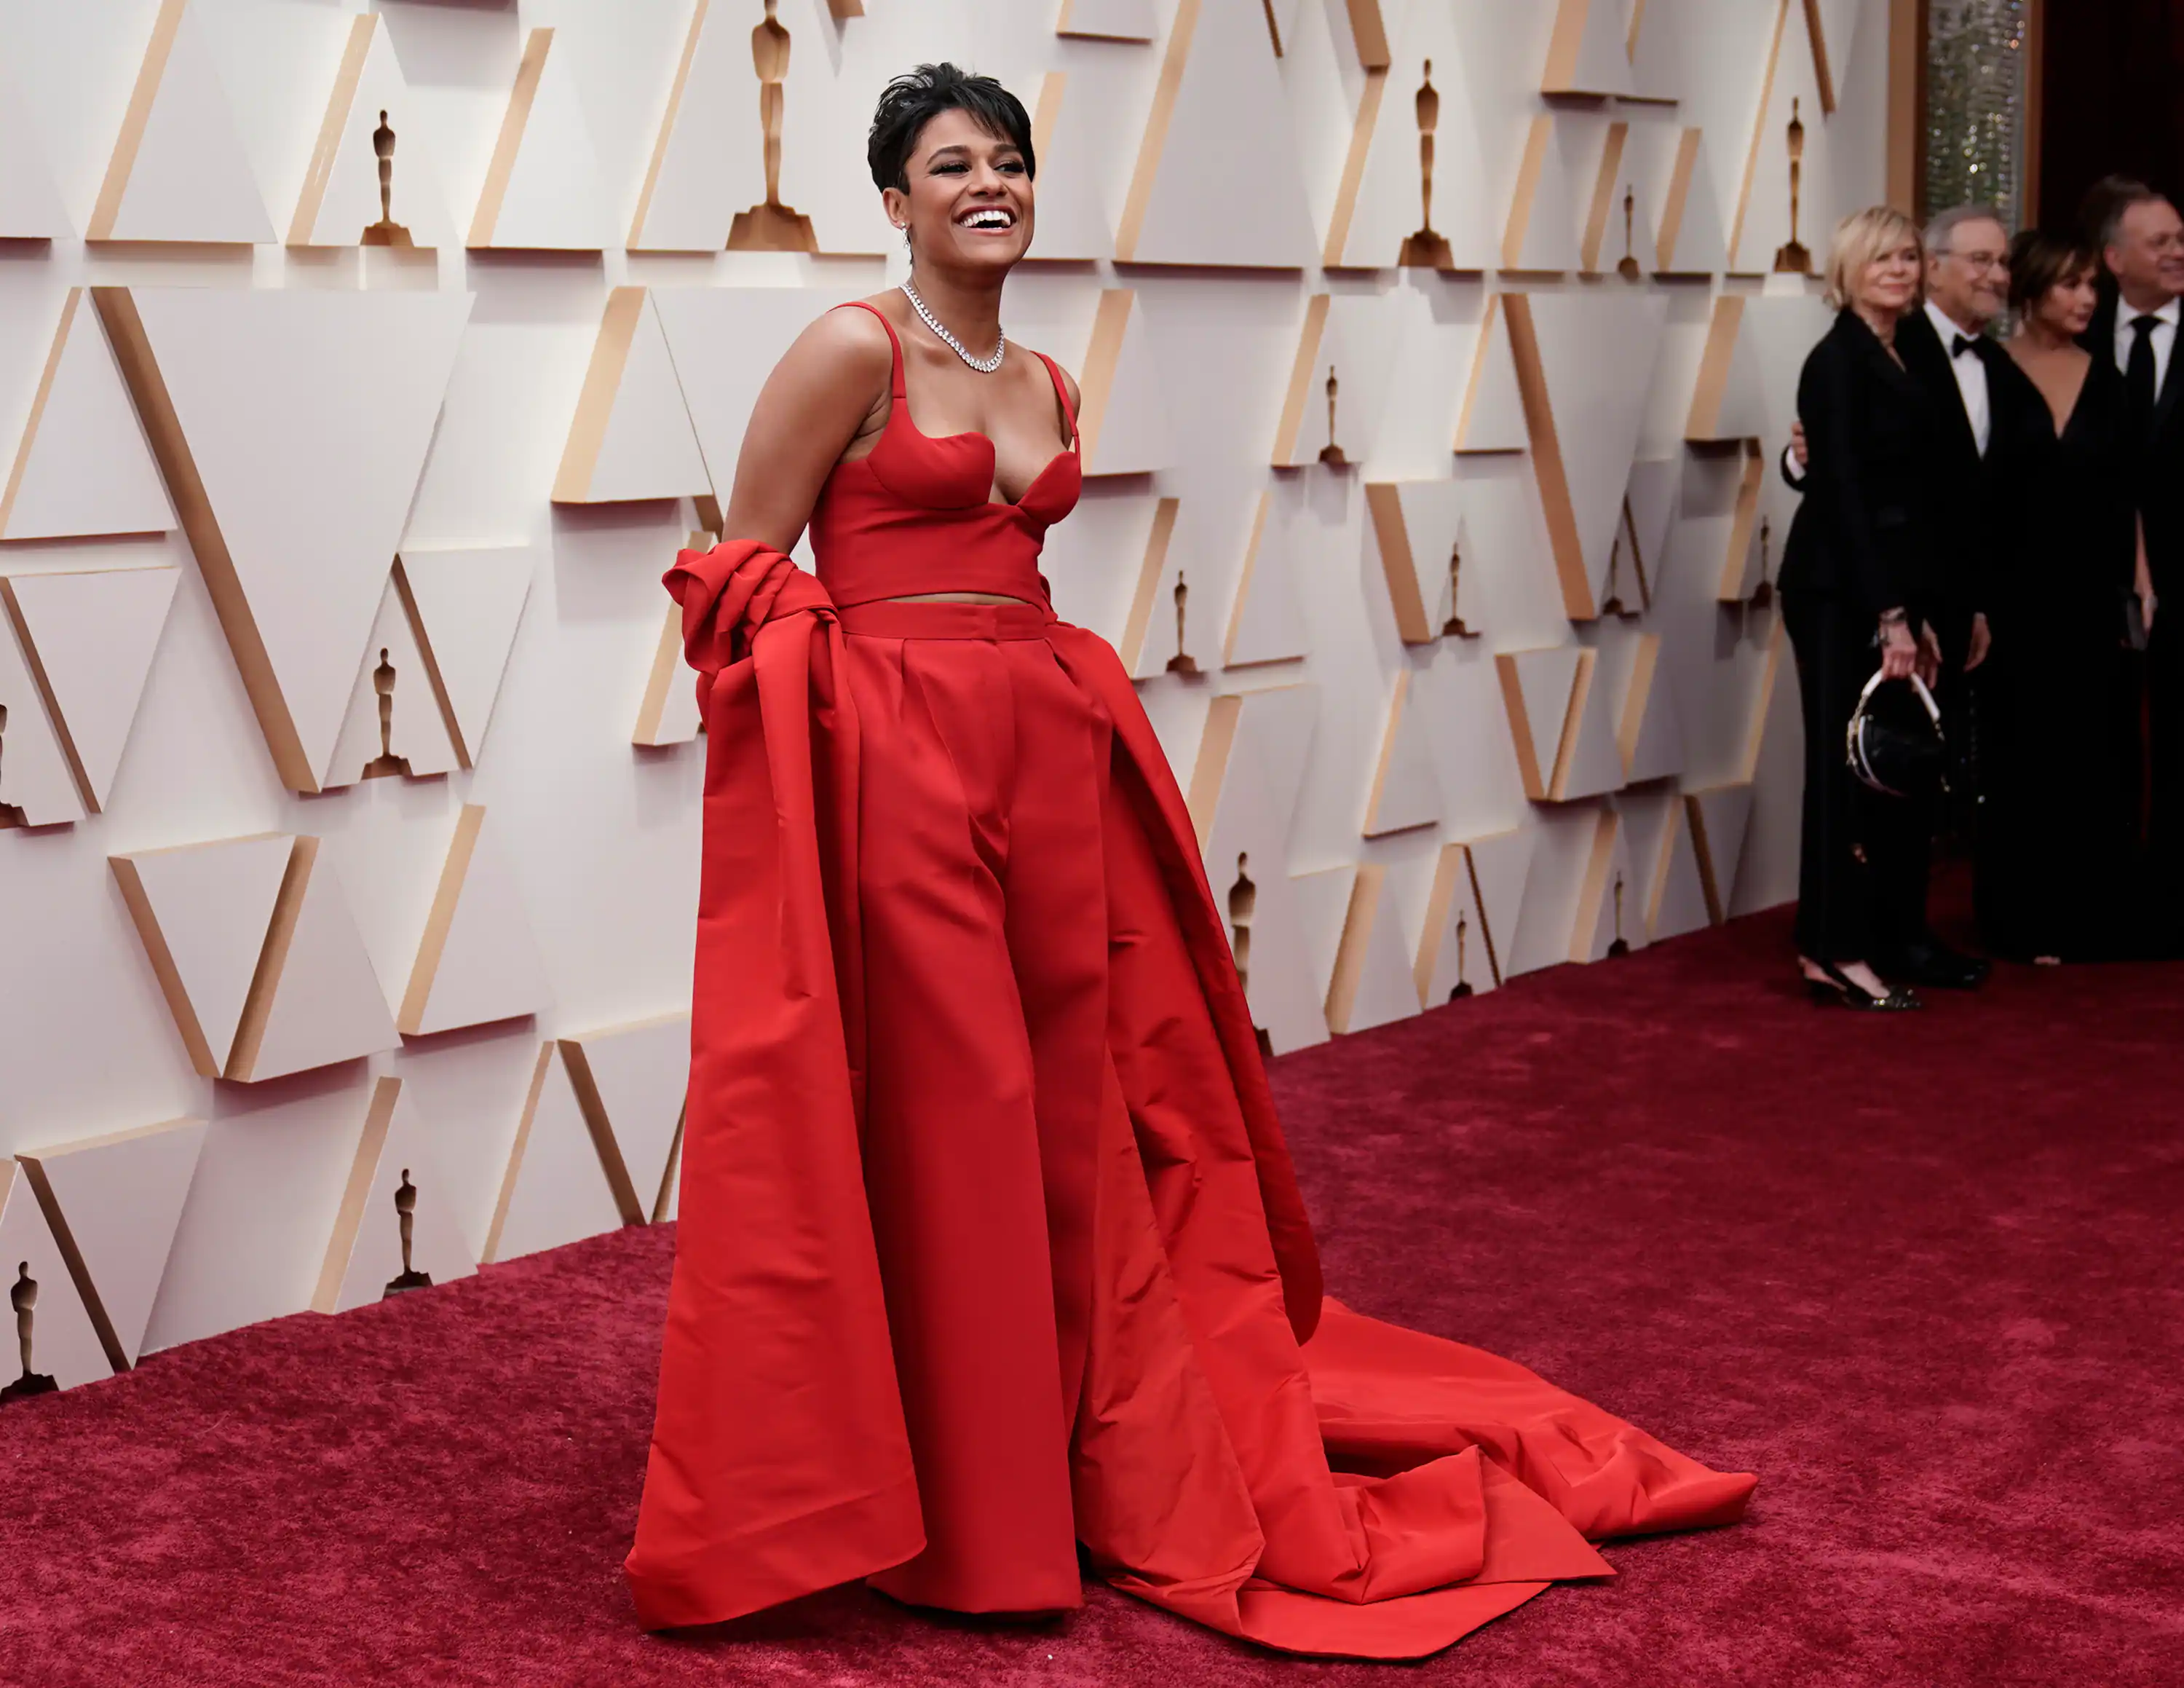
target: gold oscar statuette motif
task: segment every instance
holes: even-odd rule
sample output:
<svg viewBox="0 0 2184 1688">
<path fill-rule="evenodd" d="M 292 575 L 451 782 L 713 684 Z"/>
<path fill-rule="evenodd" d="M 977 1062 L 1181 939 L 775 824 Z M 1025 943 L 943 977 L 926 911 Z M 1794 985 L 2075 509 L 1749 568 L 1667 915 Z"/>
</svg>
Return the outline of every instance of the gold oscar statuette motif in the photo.
<svg viewBox="0 0 2184 1688">
<path fill-rule="evenodd" d="M 1466 975 L 1468 965 L 1468 914 L 1460 910 L 1457 926 L 1458 980 L 1451 991 L 1448 1000 L 1452 1003 L 1474 995 L 1474 988 L 1468 981 Z"/>
<path fill-rule="evenodd" d="M 1440 631 L 1443 637 L 1474 638 L 1479 635 L 1465 623 L 1459 612 L 1460 602 L 1461 539 L 1452 543 L 1449 562 L 1449 598 L 1450 613 Z"/>
<path fill-rule="evenodd" d="M 8 712 L 5 704 L 0 704 L 0 829 L 16 828 L 26 824 L 25 812 L 20 807 L 8 803 L 5 800 L 4 767 L 4 745 Z"/>
<path fill-rule="evenodd" d="M 1248 852 L 1238 852 L 1236 877 L 1226 895 L 1233 955 L 1240 987 L 1248 988 L 1251 924 L 1256 907 L 1256 887 L 1247 871 Z"/>
<path fill-rule="evenodd" d="M 1240 990 L 1248 990 L 1251 925 L 1256 908 L 1257 887 L 1247 872 L 1248 853 L 1240 851 L 1237 860 L 1237 875 L 1226 896 L 1233 957 Z M 1262 1058 L 1271 1059 L 1273 1054 L 1270 1037 L 1266 1028 L 1254 1024 L 1255 1038 Z"/>
<path fill-rule="evenodd" d="M 1774 592 L 1771 581 L 1771 523 L 1763 515 L 1759 528 L 1760 578 L 1748 601 L 1752 607 L 1764 608 L 1770 603 Z"/>
<path fill-rule="evenodd" d="M 1435 139 L 1440 97 L 1431 82 L 1431 59 L 1424 61 L 1423 81 L 1415 98 L 1415 110 L 1419 135 L 1422 202 L 1422 227 L 1404 239 L 1399 259 L 1399 266 L 1446 270 L 1454 267 L 1451 249 L 1446 238 L 1434 230 L 1431 221 Z"/>
<path fill-rule="evenodd" d="M 0 1406 L 19 1399 L 56 1392 L 58 1385 L 52 1376 L 36 1373 L 33 1366 L 34 1312 L 39 1292 L 39 1283 L 30 1276 L 27 1260 L 19 1264 L 18 1279 L 10 1288 L 9 1296 L 14 1316 L 21 1367 L 21 1377 L 0 1389 Z"/>
<path fill-rule="evenodd" d="M 1328 442 L 1318 453 L 1318 461 L 1336 468 L 1349 467 L 1350 461 L 1336 440 L 1336 409 L 1339 388 L 1335 369 L 1330 364 L 1325 386 L 1328 415 Z"/>
<path fill-rule="evenodd" d="M 764 0 L 764 18 L 752 31 L 752 53 L 760 92 L 760 109 L 764 152 L 766 198 L 762 203 L 734 215 L 727 249 L 733 251 L 789 251 L 816 253 L 818 245 L 811 220 L 783 203 L 780 194 L 785 80 L 789 65 L 791 42 L 789 32 L 776 16 L 778 0 Z"/>
<path fill-rule="evenodd" d="M 1641 278 L 1641 266 L 1635 256 L 1634 242 L 1635 206 L 1635 187 L 1627 182 L 1623 204 L 1625 238 L 1625 253 L 1617 264 L 1616 271 L 1620 278 L 1635 282 Z"/>
<path fill-rule="evenodd" d="M 1186 606 L 1188 589 L 1183 571 L 1179 567 L 1173 596 L 1176 618 L 1177 651 L 1166 665 L 1167 671 L 1189 677 L 1197 676 L 1201 672 L 1198 665 L 1184 647 Z"/>
<path fill-rule="evenodd" d="M 410 1178 L 410 1169 L 401 1170 L 399 1185 L 394 1195 L 399 1232 L 403 1272 L 385 1286 L 382 1300 L 406 1292 L 432 1286 L 431 1275 L 414 1269 L 412 1256 L 415 1210 L 419 1194 Z"/>
<path fill-rule="evenodd" d="M 1618 870 L 1614 880 L 1613 891 L 1614 907 L 1614 936 L 1607 951 L 1607 958 L 1618 959 L 1630 954 L 1630 947 L 1622 933 L 1624 893 L 1624 880 L 1622 872 Z"/>
<path fill-rule="evenodd" d="M 408 249 L 414 245 L 409 230 L 391 219 L 391 203 L 393 161 L 397 137 L 388 120 L 388 113 L 382 109 L 371 137 L 376 161 L 382 217 L 376 222 L 366 226 L 359 238 L 363 246 Z"/>
<path fill-rule="evenodd" d="M 372 676 L 376 697 L 381 741 L 381 755 L 365 763 L 359 778 L 366 780 L 393 775 L 410 776 L 409 760 L 393 754 L 391 743 L 393 699 L 397 673 L 390 660 L 389 651 L 383 647 Z"/>
<path fill-rule="evenodd" d="M 1801 209 L 1802 163 L 1806 132 L 1800 116 L 1800 100 L 1793 97 L 1792 115 L 1786 129 L 1790 192 L 1790 238 L 1775 254 L 1773 268 L 1776 274 L 1810 275 L 1811 254 L 1797 237 Z"/>
</svg>

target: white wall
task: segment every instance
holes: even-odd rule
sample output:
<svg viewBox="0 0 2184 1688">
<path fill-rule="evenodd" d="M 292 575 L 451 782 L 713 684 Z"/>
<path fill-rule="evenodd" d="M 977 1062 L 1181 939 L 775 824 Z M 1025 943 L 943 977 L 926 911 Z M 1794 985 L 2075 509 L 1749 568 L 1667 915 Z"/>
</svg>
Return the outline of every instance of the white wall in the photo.
<svg viewBox="0 0 2184 1688">
<path fill-rule="evenodd" d="M 110 1272 L 157 1274 L 147 1350 L 310 1305 L 367 1132 L 375 1078 L 393 1074 L 430 1144 L 421 1199 L 453 1215 L 471 1257 L 483 1257 L 504 1188 L 571 1233 L 612 1218 L 585 1134 L 560 1130 L 559 1060 L 540 1049 L 687 1008 L 703 742 L 632 743 L 668 603 L 656 582 L 696 518 L 690 496 L 551 502 L 611 288 L 645 286 L 665 327 L 677 384 L 634 354 L 613 428 L 634 431 L 640 491 L 726 492 L 742 410 L 784 336 L 833 300 L 897 278 L 898 264 L 863 170 L 863 132 L 876 89 L 894 70 L 944 54 L 1000 75 L 1033 104 L 1050 71 L 1067 76 L 1041 181 L 1043 224 L 1074 261 L 1032 264 L 1012 279 L 1005 318 L 1012 335 L 1082 368 L 1103 289 L 1136 292 L 1112 397 L 1108 461 L 1152 472 L 1098 478 L 1049 545 L 1063 612 L 1122 641 L 1159 500 L 1177 501 L 1136 668 L 1141 696 L 1187 786 L 1214 698 L 1279 686 L 1310 689 L 1269 752 L 1245 712 L 1217 804 L 1202 818 L 1217 891 L 1234 879 L 1237 839 L 1261 889 L 1251 995 L 1280 1048 L 1418 1010 L 1409 970 L 1460 913 L 1490 928 L 1503 975 L 1600 953 L 1622 874 L 1633 943 L 1705 918 L 1692 893 L 1687 791 L 1707 800 L 1718 899 L 1734 912 L 1794 890 L 1798 757 L 1795 690 L 1771 610 L 1720 601 L 1759 578 L 1757 523 L 1736 524 L 1737 441 L 1786 432 L 1797 365 L 1823 321 L 1815 282 L 1761 274 L 1787 228 L 1780 128 L 1794 92 L 1808 132 L 1800 238 L 1822 253 L 1834 217 L 1879 196 L 1886 8 L 1858 0 L 1821 7 L 1838 109 L 1825 113 L 1814 88 L 1808 8 L 1794 0 L 1284 0 L 1276 59 L 1260 0 L 1074 1 L 1079 19 L 1150 10 L 1159 38 L 1141 42 L 1061 36 L 1057 0 L 863 0 L 864 16 L 834 20 L 827 0 L 781 0 L 793 41 L 783 192 L 832 252 L 883 256 L 625 251 L 694 15 L 693 0 L 524 0 L 499 8 L 387 0 L 325 202 L 332 244 L 287 246 L 355 14 L 352 0 L 0 0 L 0 96 L 32 145 L 0 151 L 0 461 L 60 489 L 69 531 L 0 540 L 0 578 L 150 566 L 175 569 L 170 609 L 143 656 L 73 689 L 49 674 L 60 721 L 29 672 L 107 647 L 88 588 L 32 626 L 0 618 L 0 798 L 35 824 L 0 831 L 0 1153 L 24 1153 L 187 1116 L 211 1121 L 170 1247 L 159 1232 Z M 277 832 L 323 839 L 314 896 L 345 903 L 354 935 L 298 936 L 260 1006 L 292 1039 L 346 1058 L 254 1082 L 208 1076 L 194 1063 L 109 858 Z M 386 573 L 396 552 L 472 548 L 476 602 L 426 629 L 443 661 L 501 673 L 471 768 L 363 781 L 307 746 L 304 779 L 276 756 L 222 595 L 247 606 L 301 729 L 314 687 L 341 702 L 376 748 L 371 669 L 387 640 L 409 637 Z M 93 335 L 31 429 L 42 374 L 71 288 L 136 289 L 231 568 L 146 525 L 146 438 L 108 403 L 109 311 L 79 299 L 70 335 Z M 648 211 L 656 227 L 757 197 L 756 83 L 739 45 L 758 0 L 710 0 L 727 46 L 696 59 L 677 122 L 726 106 L 731 180 L 677 166 L 670 146 Z M 1497 658 L 1581 646 L 1595 652 L 1589 708 L 1572 733 L 1564 801 L 1526 795 Z M 1440 558 L 1461 523 L 1463 615 L 1479 638 L 1403 644 L 1367 483 L 1399 482 L 1425 612 L 1437 629 Z M 437 1018 L 454 1029 L 393 1037 L 465 805 L 485 811 L 454 914 Z M 1652 602 L 1634 619 L 1596 614 L 1618 494 L 1635 460 L 1657 506 Z M 389 252 L 354 241 L 344 192 L 371 197 L 367 103 L 394 99 L 396 218 L 450 237 L 435 251 Z M 554 36 L 495 238 L 529 250 L 465 251 L 529 31 Z M 1441 117 L 1435 221 L 1471 272 L 1396 267 L 1418 213 L 1413 92 L 1432 57 Z M 1254 590 L 1295 592 L 1293 657 L 1223 671 L 1218 662 L 1262 498 Z M 1513 830 L 1530 836 L 1513 882 L 1435 902 L 1446 846 Z M 339 294 L 302 327 L 276 336 L 270 311 L 169 309 L 162 290 Z M 1537 355 L 1552 414 L 1518 405 L 1502 293 L 1531 294 Z M 405 647 L 396 689 L 397 749 L 422 764 L 437 726 L 417 651 Z M 1353 129 L 1371 96 L 1352 18 L 1378 15 L 1390 48 L 1379 122 L 1346 193 Z M 1540 487 L 1544 427 L 1574 481 L 1582 605 Z M 1679 137 L 1702 132 L 1682 243 L 1657 277 L 1652 238 L 1669 199 Z M 148 43 L 175 32 L 134 167 L 109 181 Z M 1577 273 L 1612 124 L 1626 124 L 1600 275 Z M 126 730 L 103 793 L 86 794 L 56 750 L 65 736 Z M 1295 438 L 1277 439 L 1311 299 L 1331 295 Z M 1650 729 L 1635 784 L 1613 753 L 1628 686 L 1651 662 Z M 1191 32 L 1165 144 L 1148 158 L 1143 138 L 1173 29 Z M 1412 673 L 1381 813 L 1424 820 L 1366 836 L 1398 674 Z M 1174 576 L 1188 583 L 1194 679 L 1167 673 Z M 362 946 L 386 1013 L 343 1004 L 336 978 Z M 1712 443 L 1689 443 L 1694 396 L 1709 369 L 1725 383 Z M 1337 434 L 1354 467 L 1315 462 L 1335 362 L 1343 377 Z M 1717 300 L 1751 307 L 1719 358 L 1705 353 Z M 155 907 L 155 926 L 186 948 L 208 910 Z M 1644 279 L 1614 270 L 1628 184 Z M 1468 390 L 1476 440 L 1516 449 L 1451 450 Z M 448 311 L 402 314 L 391 296 L 435 291 Z M 1543 98 L 1552 57 L 1585 92 Z M 1347 218 L 1343 268 L 1324 270 L 1331 222 Z M 1788 506 L 1764 490 L 1772 562 Z"/>
</svg>

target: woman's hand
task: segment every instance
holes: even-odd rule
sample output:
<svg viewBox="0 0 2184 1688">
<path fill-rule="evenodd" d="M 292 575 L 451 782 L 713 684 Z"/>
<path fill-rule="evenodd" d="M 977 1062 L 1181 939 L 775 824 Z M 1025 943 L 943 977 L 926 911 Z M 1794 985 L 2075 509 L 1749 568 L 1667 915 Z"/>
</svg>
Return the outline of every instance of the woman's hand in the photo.
<svg viewBox="0 0 2184 1688">
<path fill-rule="evenodd" d="M 1887 680 L 1898 680 L 1909 677 L 1914 671 L 1919 657 L 1919 646 L 1905 620 L 1899 614 L 1895 619 L 1884 619 L 1880 628 L 1880 645 L 1883 675 Z"/>
<path fill-rule="evenodd" d="M 1930 623 L 1922 623 L 1917 639 L 1917 658 L 1914 670 L 1923 684 L 1930 688 L 1937 684 L 1943 660 L 1941 645 L 1937 635 Z"/>
</svg>

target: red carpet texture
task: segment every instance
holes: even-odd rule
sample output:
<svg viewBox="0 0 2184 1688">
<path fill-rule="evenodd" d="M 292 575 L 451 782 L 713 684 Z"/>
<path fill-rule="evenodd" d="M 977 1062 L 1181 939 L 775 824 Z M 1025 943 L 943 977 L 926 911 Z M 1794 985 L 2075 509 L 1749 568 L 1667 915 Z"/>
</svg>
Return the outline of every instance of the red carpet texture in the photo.
<svg viewBox="0 0 2184 1688">
<path fill-rule="evenodd" d="M 722 1629 L 663 1639 L 638 1632 L 619 1578 L 639 1490 L 671 1238 L 631 1230 L 335 1319 L 299 1316 L 155 1356 L 130 1377 L 0 1410 L 0 1682 L 28 1685 L 2173 1685 L 2184 1680 L 2184 1135 L 2178 1124 L 2184 967 L 2003 970 L 1987 991 L 1897 1019 L 1811 1008 L 1787 981 L 1787 920 L 1776 914 L 1591 968 L 1574 968 L 1278 1062 L 1274 1076 L 1336 1292 L 1362 1309 L 1510 1355 L 1720 1468 L 1762 1473 L 1752 1519 L 1731 1529 L 1610 1546 L 1616 1579 L 1557 1589 L 1424 1665 L 1376 1667 L 1268 1657 L 1097 1587 L 1079 1614 L 1030 1629 L 934 1620 L 849 1588 Z"/>
</svg>

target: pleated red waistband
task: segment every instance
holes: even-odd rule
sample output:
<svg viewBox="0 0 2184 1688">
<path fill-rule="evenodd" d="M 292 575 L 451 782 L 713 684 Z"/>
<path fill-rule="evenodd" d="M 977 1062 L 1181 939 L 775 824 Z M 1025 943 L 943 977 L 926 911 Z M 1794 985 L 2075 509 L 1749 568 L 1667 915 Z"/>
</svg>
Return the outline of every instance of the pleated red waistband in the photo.
<svg viewBox="0 0 2184 1688">
<path fill-rule="evenodd" d="M 1027 603 L 994 604 L 954 601 L 876 601 L 843 607 L 837 612 L 840 625 L 847 634 L 888 638 L 1015 640 L 1041 639 L 1056 618 L 1048 606 Z"/>
</svg>

